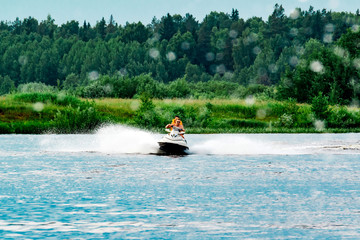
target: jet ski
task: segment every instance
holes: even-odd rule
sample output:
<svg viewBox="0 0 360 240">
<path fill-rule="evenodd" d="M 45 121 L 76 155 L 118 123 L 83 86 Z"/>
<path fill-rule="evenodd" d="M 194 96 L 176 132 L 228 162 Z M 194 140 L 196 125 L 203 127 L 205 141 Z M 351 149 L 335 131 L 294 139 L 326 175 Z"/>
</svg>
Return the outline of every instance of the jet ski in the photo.
<svg viewBox="0 0 360 240">
<path fill-rule="evenodd" d="M 186 132 L 182 131 L 180 131 L 180 132 L 174 129 L 171 130 L 167 129 L 165 130 L 169 133 L 163 137 L 158 143 L 160 147 L 160 149 L 163 153 L 171 155 L 185 155 L 189 149 L 187 145 L 187 141 L 185 139 L 182 135 Z"/>
</svg>

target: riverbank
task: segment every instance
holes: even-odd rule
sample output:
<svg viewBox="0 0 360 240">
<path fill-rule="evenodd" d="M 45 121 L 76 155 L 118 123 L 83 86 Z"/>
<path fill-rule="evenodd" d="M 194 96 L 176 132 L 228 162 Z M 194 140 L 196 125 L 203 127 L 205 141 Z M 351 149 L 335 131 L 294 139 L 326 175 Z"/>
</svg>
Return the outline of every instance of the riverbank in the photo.
<svg viewBox="0 0 360 240">
<path fill-rule="evenodd" d="M 188 133 L 311 133 L 326 132 L 335 133 L 360 132 L 360 109 L 341 106 L 329 106 L 326 119 L 316 119 L 310 104 L 298 104 L 292 101 L 286 101 L 282 102 L 270 100 L 262 100 L 251 98 L 241 100 L 237 99 L 217 99 L 207 100 L 189 99 L 175 99 L 153 100 L 148 98 L 136 99 L 98 99 L 92 100 L 82 99 L 58 93 L 23 93 L 9 95 L 0 98 L 0 133 L 5 134 L 11 133 L 24 134 L 59 133 L 88 133 L 105 124 L 121 124 L 143 128 L 153 131 L 161 132 L 164 126 L 171 121 L 174 115 L 180 116 Z"/>
</svg>

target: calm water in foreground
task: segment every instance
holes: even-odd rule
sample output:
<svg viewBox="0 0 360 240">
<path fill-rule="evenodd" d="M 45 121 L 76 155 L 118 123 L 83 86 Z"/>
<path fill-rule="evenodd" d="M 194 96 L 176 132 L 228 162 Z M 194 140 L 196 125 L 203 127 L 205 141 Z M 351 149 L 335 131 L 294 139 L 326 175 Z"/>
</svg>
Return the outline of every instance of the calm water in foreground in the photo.
<svg viewBox="0 0 360 240">
<path fill-rule="evenodd" d="M 41 238 L 66 239 L 110 239 L 133 238 L 191 239 L 236 238 L 287 239 L 291 238 L 312 239 L 337 239 L 341 238 L 360 239 L 360 134 L 275 134 L 191 135 L 187 136 L 191 154 L 183 157 L 153 155 L 156 151 L 156 142 L 161 136 L 119 126 L 111 126 L 101 129 L 94 135 L 0 135 L 0 239 L 37 239 Z"/>
</svg>

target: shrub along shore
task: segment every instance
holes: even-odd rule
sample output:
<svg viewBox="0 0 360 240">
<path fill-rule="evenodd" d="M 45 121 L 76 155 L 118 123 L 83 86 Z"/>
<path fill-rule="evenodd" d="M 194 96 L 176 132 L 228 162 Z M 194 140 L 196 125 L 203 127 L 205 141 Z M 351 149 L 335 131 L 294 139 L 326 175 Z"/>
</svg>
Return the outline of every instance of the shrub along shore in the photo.
<svg viewBox="0 0 360 240">
<path fill-rule="evenodd" d="M 0 134 L 7 134 L 11 133 L 22 134 L 65 133 L 71 134 L 78 133 L 92 133 L 102 126 L 108 124 L 122 124 L 162 133 L 163 128 L 176 115 L 180 116 L 188 133 L 307 133 L 328 132 L 332 133 L 355 132 L 360 132 L 360 109 L 356 107 L 334 106 L 329 106 L 326 98 L 320 95 L 313 100 L 312 104 L 299 104 L 291 100 L 285 101 L 261 100 L 251 97 L 244 99 L 206 99 L 202 100 L 196 99 L 153 99 L 144 93 L 137 99 L 124 99 L 106 98 L 90 100 L 78 98 L 64 93 L 45 92 L 34 92 L 30 93 L 16 93 L 0 97 Z"/>
</svg>

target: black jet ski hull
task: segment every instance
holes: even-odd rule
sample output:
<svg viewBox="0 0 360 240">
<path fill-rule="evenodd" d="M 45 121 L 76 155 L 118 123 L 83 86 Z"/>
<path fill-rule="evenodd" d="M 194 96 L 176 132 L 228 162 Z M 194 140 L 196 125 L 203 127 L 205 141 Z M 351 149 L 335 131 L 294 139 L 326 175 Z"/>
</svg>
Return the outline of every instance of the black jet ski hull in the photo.
<svg viewBox="0 0 360 240">
<path fill-rule="evenodd" d="M 175 143 L 163 142 L 159 142 L 160 150 L 161 150 L 165 153 L 168 154 L 181 155 L 185 155 L 189 153 L 187 152 L 189 148 L 185 146 L 180 145 Z"/>
</svg>

